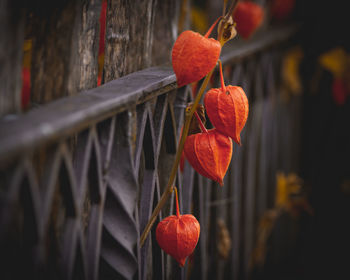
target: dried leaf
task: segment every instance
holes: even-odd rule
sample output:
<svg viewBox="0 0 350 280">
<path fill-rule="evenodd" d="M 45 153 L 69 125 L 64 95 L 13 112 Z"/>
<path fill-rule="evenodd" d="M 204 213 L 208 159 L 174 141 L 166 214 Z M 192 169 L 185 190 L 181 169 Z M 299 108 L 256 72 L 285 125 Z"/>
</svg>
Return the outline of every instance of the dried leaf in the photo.
<svg viewBox="0 0 350 280">
<path fill-rule="evenodd" d="M 206 31 L 208 28 L 208 18 L 205 10 L 195 6 L 194 5 L 191 9 L 191 16 L 192 24 L 195 30 L 198 30 L 198 32 L 202 33 Z"/>
<path fill-rule="evenodd" d="M 276 178 L 277 185 L 276 186 L 276 208 L 285 209 L 289 213 L 294 216 L 298 216 L 302 210 L 306 210 L 309 214 L 313 214 L 313 211 L 307 200 L 302 188 L 302 181 L 296 174 L 292 173 L 287 176 L 282 173 L 277 173 Z"/>
<path fill-rule="evenodd" d="M 303 57 L 303 53 L 302 49 L 298 46 L 298 47 L 292 49 L 288 51 L 286 55 L 284 57 L 282 63 L 282 81 L 283 87 L 287 92 L 288 96 L 290 94 L 298 95 L 301 94 L 302 90 L 302 85 L 299 72 L 299 67 Z"/>
<path fill-rule="evenodd" d="M 332 96 L 335 103 L 339 106 L 344 105 L 346 101 L 347 97 L 350 93 L 350 84 L 349 80 L 350 74 L 350 57 L 343 48 L 337 47 L 324 54 L 319 57 L 319 64 L 329 71 L 334 75 L 334 78 L 332 86 Z"/>
<path fill-rule="evenodd" d="M 223 219 L 219 219 L 217 222 L 218 228 L 218 239 L 217 246 L 218 252 L 220 257 L 226 260 L 229 256 L 229 254 L 231 250 L 231 240 L 229 232 L 225 222 Z"/>
<path fill-rule="evenodd" d="M 322 66 L 329 71 L 332 72 L 333 75 L 338 78 L 342 77 L 346 69 L 349 62 L 349 57 L 343 48 L 339 47 L 337 47 L 323 54 L 319 57 L 319 62 L 321 66 Z"/>
</svg>

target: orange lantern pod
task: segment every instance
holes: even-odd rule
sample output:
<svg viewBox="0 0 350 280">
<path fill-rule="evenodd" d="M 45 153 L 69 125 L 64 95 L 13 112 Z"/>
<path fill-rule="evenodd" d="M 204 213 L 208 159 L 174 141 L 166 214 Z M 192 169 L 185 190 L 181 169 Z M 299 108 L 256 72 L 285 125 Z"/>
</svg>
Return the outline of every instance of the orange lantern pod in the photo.
<svg viewBox="0 0 350 280">
<path fill-rule="evenodd" d="M 185 265 L 186 258 L 192 254 L 198 242 L 199 237 L 200 233 L 200 224 L 194 216 L 190 214 L 180 215 L 179 208 L 178 199 L 178 195 L 175 187 L 176 203 L 176 215 L 169 216 L 164 219 L 157 225 L 156 232 L 156 239 L 159 245 L 166 253 L 175 258 L 181 267 Z"/>
<path fill-rule="evenodd" d="M 271 4 L 271 16 L 276 19 L 280 21 L 284 20 L 290 17 L 290 16 L 294 9 L 295 5 L 295 0 L 273 0 Z"/>
<path fill-rule="evenodd" d="M 342 79 L 336 78 L 335 78 L 332 85 L 332 94 L 333 100 L 336 105 L 341 106 L 345 104 L 346 102 L 347 96 L 348 94 L 346 88 Z"/>
<path fill-rule="evenodd" d="M 30 69 L 26 67 L 23 67 L 22 70 L 22 82 L 21 101 L 21 105 L 22 109 L 26 109 L 29 107 L 30 99 L 31 82 L 30 77 L 31 76 Z"/>
<path fill-rule="evenodd" d="M 263 21 L 264 17 L 264 12 L 263 8 L 259 5 L 250 1 L 238 2 L 235 10 L 233 14 L 234 21 L 236 22 L 236 29 L 239 34 L 245 39 L 247 39 L 259 28 Z"/>
<path fill-rule="evenodd" d="M 222 186 L 223 184 L 223 180 L 231 160 L 232 154 L 232 142 L 230 138 L 218 132 L 216 128 L 207 131 L 203 125 L 202 133 L 193 134 L 187 137 L 184 147 L 184 150 L 186 158 L 193 168 L 200 174 L 217 182 Z M 196 117 L 200 120 L 196 112 Z"/>
<path fill-rule="evenodd" d="M 214 127 L 221 133 L 232 138 L 236 143 L 241 144 L 240 138 L 240 134 L 248 118 L 249 108 L 248 100 L 242 88 L 238 86 L 225 86 L 222 71 L 222 66 L 220 62 L 221 88 L 214 88 L 208 91 L 205 96 L 204 101 L 207 114 Z"/>
<path fill-rule="evenodd" d="M 172 51 L 172 64 L 177 80 L 178 87 L 180 87 L 198 81 L 208 74 L 215 66 L 220 55 L 221 50 L 221 46 L 220 42 L 212 38 L 208 38 L 212 30 L 220 18 L 219 17 L 204 36 L 198 33 L 188 30 L 181 33 L 175 42 Z"/>
</svg>

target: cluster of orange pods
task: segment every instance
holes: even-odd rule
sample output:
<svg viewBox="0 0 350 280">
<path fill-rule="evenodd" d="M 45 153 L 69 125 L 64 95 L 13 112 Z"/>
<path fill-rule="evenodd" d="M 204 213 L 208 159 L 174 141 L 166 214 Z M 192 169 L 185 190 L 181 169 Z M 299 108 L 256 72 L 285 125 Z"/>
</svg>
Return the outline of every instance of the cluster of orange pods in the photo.
<svg viewBox="0 0 350 280">
<path fill-rule="evenodd" d="M 205 95 L 204 104 L 208 116 L 214 128 L 207 130 L 196 113 L 195 114 L 201 127 L 201 132 L 189 135 L 186 139 L 184 150 L 185 157 L 198 173 L 223 185 L 223 180 L 231 160 L 232 154 L 232 140 L 241 145 L 240 134 L 247 120 L 249 111 L 248 100 L 242 88 L 238 86 L 225 85 L 220 61 L 221 88 L 211 88 Z M 217 21 L 204 36 L 189 30 L 183 32 L 175 42 L 172 52 L 172 65 L 177 78 L 178 88 L 198 81 L 207 75 L 217 64 L 221 51 L 221 43 L 209 36 Z M 199 238 L 200 228 L 198 221 L 193 215 L 179 215 L 178 200 L 176 191 L 176 214 L 165 218 L 158 225 L 156 231 L 156 238 L 159 245 L 165 252 L 175 258 L 180 266 L 184 265 L 187 257 L 193 253 Z M 253 19 L 257 22 L 252 22 L 250 16 L 237 16 L 249 20 L 248 29 L 243 26 L 242 37 L 247 37 L 251 35 L 261 22 L 262 15 L 256 10 Z M 249 11 L 245 6 L 237 10 Z"/>
</svg>

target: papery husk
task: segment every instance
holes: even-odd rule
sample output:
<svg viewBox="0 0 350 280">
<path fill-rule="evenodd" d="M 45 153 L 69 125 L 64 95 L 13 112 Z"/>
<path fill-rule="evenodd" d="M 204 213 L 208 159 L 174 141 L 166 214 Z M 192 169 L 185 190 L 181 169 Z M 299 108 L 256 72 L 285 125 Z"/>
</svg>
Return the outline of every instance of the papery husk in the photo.
<svg viewBox="0 0 350 280">
<path fill-rule="evenodd" d="M 256 31 L 261 25 L 263 21 L 264 17 L 264 12 L 263 8 L 259 5 L 251 1 L 246 1 L 238 3 L 233 15 L 233 18 L 236 24 L 236 29 L 239 35 L 245 39 L 249 39 Z"/>
<path fill-rule="evenodd" d="M 221 88 L 215 88 L 208 91 L 205 96 L 204 101 L 205 106 L 207 114 L 210 120 L 213 125 L 219 132 L 232 138 L 236 143 L 241 144 L 240 134 L 247 120 L 249 111 L 249 107 L 248 100 L 242 88 L 238 86 L 229 86 L 231 85 L 225 87 L 225 91 Z"/>
<path fill-rule="evenodd" d="M 194 169 L 200 174 L 217 182 L 222 186 L 223 184 L 223 180 L 231 160 L 232 154 L 232 142 L 230 138 L 220 133 L 216 129 L 212 129 L 205 132 L 199 133 L 188 136 L 185 143 L 184 150 L 186 158 Z"/>
<path fill-rule="evenodd" d="M 188 30 L 180 34 L 175 43 L 172 50 L 172 64 L 177 80 L 178 87 L 180 87 L 198 81 L 207 75 L 215 66 L 220 55 L 221 50 L 221 46 L 220 42 L 212 38 L 207 38 L 196 32 Z"/>
</svg>

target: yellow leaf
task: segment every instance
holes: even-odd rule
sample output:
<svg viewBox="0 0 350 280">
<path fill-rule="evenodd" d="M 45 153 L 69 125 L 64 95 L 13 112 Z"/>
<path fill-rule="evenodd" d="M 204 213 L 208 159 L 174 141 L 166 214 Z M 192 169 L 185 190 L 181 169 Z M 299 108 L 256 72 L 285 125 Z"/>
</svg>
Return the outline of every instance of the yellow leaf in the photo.
<svg viewBox="0 0 350 280">
<path fill-rule="evenodd" d="M 301 81 L 299 73 L 299 66 L 303 57 L 303 53 L 302 49 L 298 46 L 298 47 L 293 48 L 287 52 L 287 53 L 284 57 L 282 64 L 282 74 L 283 84 L 285 88 L 289 93 L 296 94 L 300 94 L 302 90 Z"/>
<path fill-rule="evenodd" d="M 208 28 L 208 22 L 206 12 L 197 7 L 192 7 L 191 11 L 191 15 L 192 19 L 193 29 L 202 34 L 206 33 L 206 32 Z"/>
<path fill-rule="evenodd" d="M 276 178 L 276 189 L 275 206 L 278 207 L 282 207 L 286 204 L 287 200 L 287 181 L 285 175 L 282 173 L 277 173 Z"/>
<path fill-rule="evenodd" d="M 289 208 L 290 202 L 290 196 L 299 192 L 301 188 L 301 183 L 299 177 L 293 173 L 292 173 L 287 176 L 286 176 L 282 173 L 277 173 L 276 178 L 276 191 L 275 206 L 278 207 L 285 208 Z"/>
<path fill-rule="evenodd" d="M 28 68 L 30 68 L 31 64 L 32 48 L 32 40 L 30 39 L 28 39 L 24 41 L 23 48 L 23 67 Z"/>
<path fill-rule="evenodd" d="M 350 58 L 349 57 L 343 48 L 339 47 L 337 47 L 323 54 L 319 57 L 319 62 L 321 66 L 322 66 L 329 71 L 336 77 L 342 77 L 344 73 L 348 63 L 350 62 Z"/>
</svg>

